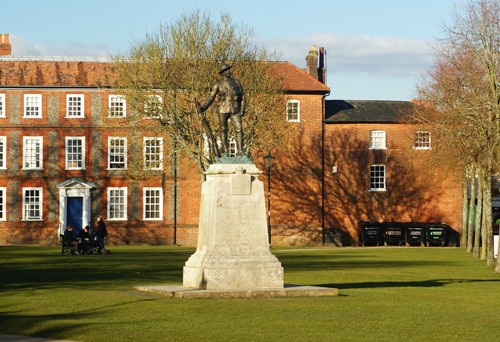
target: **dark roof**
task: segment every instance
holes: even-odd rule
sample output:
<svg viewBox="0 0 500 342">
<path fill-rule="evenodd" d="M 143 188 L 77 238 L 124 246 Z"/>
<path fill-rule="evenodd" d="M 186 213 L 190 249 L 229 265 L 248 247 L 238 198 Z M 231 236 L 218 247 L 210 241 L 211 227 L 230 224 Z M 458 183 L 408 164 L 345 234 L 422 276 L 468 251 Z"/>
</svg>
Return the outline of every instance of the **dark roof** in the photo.
<svg viewBox="0 0 500 342">
<path fill-rule="evenodd" d="M 360 100 L 326 100 L 325 123 L 395 123 L 407 121 L 410 116 L 414 113 L 415 107 L 415 103 L 408 101 L 382 101 Z"/>
</svg>

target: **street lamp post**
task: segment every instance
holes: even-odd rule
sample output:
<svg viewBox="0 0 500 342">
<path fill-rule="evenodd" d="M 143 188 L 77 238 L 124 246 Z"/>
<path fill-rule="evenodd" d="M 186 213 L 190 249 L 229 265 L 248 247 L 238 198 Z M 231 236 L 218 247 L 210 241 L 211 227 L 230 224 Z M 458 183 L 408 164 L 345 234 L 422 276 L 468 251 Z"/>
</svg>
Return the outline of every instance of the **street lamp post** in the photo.
<svg viewBox="0 0 500 342">
<path fill-rule="evenodd" d="M 268 202 L 268 218 L 267 222 L 268 228 L 268 234 L 269 244 L 271 244 L 271 169 L 274 163 L 274 161 L 275 157 L 270 154 L 272 153 L 268 152 L 268 154 L 264 157 L 265 165 L 267 171 L 268 189 L 268 194 L 267 198 Z"/>
</svg>

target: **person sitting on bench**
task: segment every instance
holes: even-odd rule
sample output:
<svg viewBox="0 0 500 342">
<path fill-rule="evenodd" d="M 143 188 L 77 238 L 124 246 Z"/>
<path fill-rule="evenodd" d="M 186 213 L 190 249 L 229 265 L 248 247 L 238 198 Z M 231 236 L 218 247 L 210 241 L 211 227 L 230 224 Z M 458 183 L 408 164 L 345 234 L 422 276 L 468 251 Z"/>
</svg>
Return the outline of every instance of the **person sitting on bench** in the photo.
<svg viewBox="0 0 500 342">
<path fill-rule="evenodd" d="M 79 251 L 83 254 L 87 254 L 89 253 L 90 243 L 91 245 L 90 235 L 89 226 L 85 226 L 80 232 L 79 236 L 80 240 L 80 245 L 81 251 Z"/>
<path fill-rule="evenodd" d="M 64 232 L 64 236 L 63 238 L 74 245 L 74 249 L 73 254 L 79 254 L 79 239 L 78 239 L 75 231 L 74 231 L 72 226 L 67 226 L 66 230 Z"/>
</svg>

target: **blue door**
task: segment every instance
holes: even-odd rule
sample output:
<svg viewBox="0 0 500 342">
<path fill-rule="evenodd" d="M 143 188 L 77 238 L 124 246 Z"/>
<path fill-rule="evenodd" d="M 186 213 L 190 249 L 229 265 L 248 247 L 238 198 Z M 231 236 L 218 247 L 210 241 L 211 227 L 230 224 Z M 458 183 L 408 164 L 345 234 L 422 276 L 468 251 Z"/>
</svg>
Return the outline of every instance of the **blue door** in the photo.
<svg viewBox="0 0 500 342">
<path fill-rule="evenodd" d="M 67 226 L 72 226 L 77 233 L 81 232 L 82 226 L 83 204 L 83 197 L 67 197 Z"/>
</svg>

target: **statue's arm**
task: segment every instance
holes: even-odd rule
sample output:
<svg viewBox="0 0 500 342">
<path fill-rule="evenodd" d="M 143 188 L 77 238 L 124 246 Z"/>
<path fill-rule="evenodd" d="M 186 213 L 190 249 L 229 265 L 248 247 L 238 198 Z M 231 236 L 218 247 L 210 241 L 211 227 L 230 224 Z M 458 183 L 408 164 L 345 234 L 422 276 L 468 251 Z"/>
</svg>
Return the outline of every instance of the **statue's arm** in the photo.
<svg viewBox="0 0 500 342">
<path fill-rule="evenodd" d="M 240 82 L 241 94 L 242 94 L 241 103 L 241 109 L 240 116 L 244 116 L 246 111 L 246 96 L 244 92 L 244 90 Z"/>
<path fill-rule="evenodd" d="M 244 93 L 242 95 L 241 106 L 241 110 L 240 115 L 243 116 L 245 115 L 246 109 L 246 97 Z"/>
<path fill-rule="evenodd" d="M 209 106 L 213 103 L 218 92 L 219 91 L 218 84 L 215 84 L 212 89 L 207 100 L 206 101 L 200 108 L 200 109 L 202 112 L 207 110 Z"/>
</svg>

